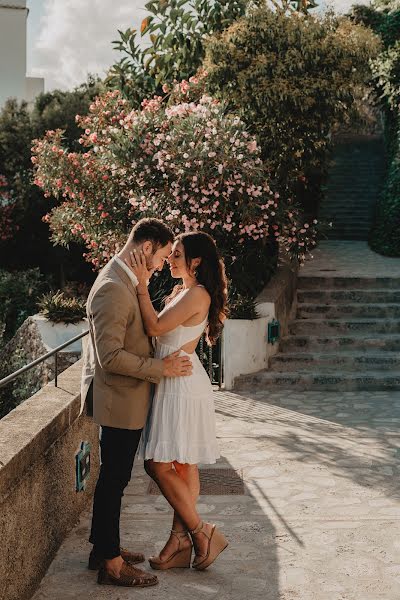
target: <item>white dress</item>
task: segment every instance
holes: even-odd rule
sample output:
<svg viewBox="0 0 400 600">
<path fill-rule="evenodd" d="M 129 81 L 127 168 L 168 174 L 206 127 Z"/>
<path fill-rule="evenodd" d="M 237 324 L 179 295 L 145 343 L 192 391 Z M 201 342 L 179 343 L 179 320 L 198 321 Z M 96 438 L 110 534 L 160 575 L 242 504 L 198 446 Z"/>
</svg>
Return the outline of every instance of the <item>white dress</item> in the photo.
<svg viewBox="0 0 400 600">
<path fill-rule="evenodd" d="M 155 389 L 154 395 L 137 453 L 138 457 L 145 460 L 152 459 L 157 462 L 176 462 L 194 464 L 202 463 L 209 464 L 215 463 L 219 455 L 216 436 L 214 401 L 211 382 L 196 353 L 189 354 L 181 350 L 181 354 L 190 356 L 193 367 L 192 375 L 184 377 L 163 377 Z M 194 326 L 179 326 L 173 330 L 157 338 L 155 353 L 156 358 L 163 358 L 198 338 L 206 328 L 208 316 L 202 323 Z M 182 290 L 159 315 L 170 309 L 182 296 L 188 290 Z"/>
</svg>

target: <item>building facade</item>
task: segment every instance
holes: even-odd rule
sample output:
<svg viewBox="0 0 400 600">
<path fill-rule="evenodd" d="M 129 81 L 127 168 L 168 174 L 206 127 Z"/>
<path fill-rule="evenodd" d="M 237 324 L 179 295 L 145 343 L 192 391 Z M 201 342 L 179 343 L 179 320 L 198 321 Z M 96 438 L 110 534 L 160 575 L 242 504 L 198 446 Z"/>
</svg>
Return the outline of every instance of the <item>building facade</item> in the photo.
<svg viewBox="0 0 400 600">
<path fill-rule="evenodd" d="M 28 12 L 25 0 L 0 0 L 0 108 L 8 98 L 16 98 L 20 101 L 25 100 L 30 104 L 38 94 L 44 91 L 44 78 L 26 77 L 27 52 L 26 31 Z"/>
</svg>

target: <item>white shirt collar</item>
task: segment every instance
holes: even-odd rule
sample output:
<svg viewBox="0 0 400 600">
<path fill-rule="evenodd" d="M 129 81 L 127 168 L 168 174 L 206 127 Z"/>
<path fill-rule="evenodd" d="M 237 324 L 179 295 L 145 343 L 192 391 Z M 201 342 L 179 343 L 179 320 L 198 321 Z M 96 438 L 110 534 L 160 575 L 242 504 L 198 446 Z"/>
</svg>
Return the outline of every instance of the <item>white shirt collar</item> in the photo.
<svg viewBox="0 0 400 600">
<path fill-rule="evenodd" d="M 114 258 L 118 265 L 126 272 L 135 288 L 138 284 L 138 280 L 136 276 L 122 260 L 116 255 Z"/>
</svg>

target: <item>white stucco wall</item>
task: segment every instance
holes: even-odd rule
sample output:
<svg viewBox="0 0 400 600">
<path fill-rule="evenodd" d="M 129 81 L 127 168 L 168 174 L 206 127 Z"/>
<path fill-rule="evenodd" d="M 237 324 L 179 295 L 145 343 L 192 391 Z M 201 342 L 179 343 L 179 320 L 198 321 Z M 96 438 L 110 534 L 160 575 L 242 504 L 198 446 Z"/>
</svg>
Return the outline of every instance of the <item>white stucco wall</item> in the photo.
<svg viewBox="0 0 400 600">
<path fill-rule="evenodd" d="M 44 78 L 32 77 L 26 77 L 26 93 L 25 98 L 28 104 L 32 104 L 34 100 L 40 93 L 44 92 Z"/>
<path fill-rule="evenodd" d="M 15 97 L 22 101 L 26 96 L 26 24 L 27 12 L 25 0 L 10 0 L 7 2 L 0 2 L 0 105 L 2 106 L 7 98 L 11 97 Z M 14 8 L 9 8 L 10 4 Z"/>
<path fill-rule="evenodd" d="M 28 13 L 26 6 L 26 0 L 0 0 L 0 109 L 8 98 L 16 98 L 20 101 L 25 100 L 31 104 L 36 96 L 44 90 L 44 80 L 40 78 L 26 77 L 26 55 L 27 51 L 26 34 L 26 24 Z"/>
</svg>

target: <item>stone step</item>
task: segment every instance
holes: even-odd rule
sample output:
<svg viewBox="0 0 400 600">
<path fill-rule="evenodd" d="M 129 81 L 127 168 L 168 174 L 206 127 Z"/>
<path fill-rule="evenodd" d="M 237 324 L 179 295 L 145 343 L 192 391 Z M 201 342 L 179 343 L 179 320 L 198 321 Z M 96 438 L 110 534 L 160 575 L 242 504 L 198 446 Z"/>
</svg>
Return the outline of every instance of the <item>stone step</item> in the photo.
<svg viewBox="0 0 400 600">
<path fill-rule="evenodd" d="M 396 277 L 342 277 L 334 275 L 334 269 L 332 276 L 328 273 L 332 270 L 328 268 L 324 271 L 328 276 L 304 276 L 300 275 L 298 279 L 298 287 L 300 291 L 311 289 L 326 291 L 326 289 L 359 289 L 363 290 L 370 289 L 384 290 L 389 289 L 396 289 L 398 292 L 398 301 L 400 304 L 400 278 Z"/>
<path fill-rule="evenodd" d="M 367 303 L 380 304 L 384 303 L 393 304 L 400 302 L 400 289 L 328 289 L 314 289 L 306 290 L 300 289 L 297 293 L 297 298 L 299 303 L 328 304 L 338 304 Z"/>
<path fill-rule="evenodd" d="M 372 215 L 369 213 L 362 213 L 360 214 L 353 211 L 344 212 L 346 211 L 336 211 L 336 209 L 334 213 L 328 213 L 320 215 L 320 220 L 328 220 L 334 224 L 343 221 L 347 222 L 351 222 L 355 224 L 364 223 L 369 223 L 372 219 Z"/>
<path fill-rule="evenodd" d="M 337 222 L 332 224 L 327 233 L 337 233 L 339 232 L 345 234 L 357 235 L 360 234 L 368 233 L 371 228 L 371 222 L 365 223 L 355 223 L 350 220 L 348 221 L 343 221 Z"/>
<path fill-rule="evenodd" d="M 365 227 L 369 226 L 372 220 L 371 216 L 355 215 L 339 214 L 339 215 L 335 212 L 334 216 L 329 216 L 321 218 L 322 222 L 324 220 L 332 223 L 333 226 L 343 224 L 344 226 L 361 227 Z"/>
<path fill-rule="evenodd" d="M 354 236 L 354 240 L 358 235 L 364 235 L 368 236 L 371 228 L 370 224 L 365 225 L 355 224 L 351 222 L 347 223 L 332 224 L 334 225 L 328 230 L 327 235 L 337 235 L 337 234 L 349 236 Z"/>
<path fill-rule="evenodd" d="M 346 233 L 334 232 L 331 234 L 327 234 L 327 239 L 334 241 L 336 240 L 345 241 L 367 241 L 369 237 L 369 232 L 367 233 L 357 233 L 351 232 L 353 233 Z"/>
<path fill-rule="evenodd" d="M 354 232 L 352 231 L 359 232 L 363 232 L 367 231 L 371 228 L 372 220 L 359 221 L 355 222 L 354 219 L 348 218 L 339 219 L 334 221 L 328 221 L 333 223 L 329 231 L 333 231 Z"/>
<path fill-rule="evenodd" d="M 341 194 L 336 193 L 336 190 L 332 190 L 332 192 L 324 201 L 319 211 L 320 215 L 326 214 L 328 211 L 333 215 L 336 210 L 353 210 L 355 213 L 368 211 L 372 211 L 375 205 L 375 201 L 368 200 L 368 202 L 364 202 L 359 196 L 351 195 L 344 196 Z"/>
<path fill-rule="evenodd" d="M 382 371 L 400 371 L 400 352 L 385 352 L 380 354 L 374 353 L 360 353 L 341 350 L 340 352 L 334 353 L 315 352 L 311 353 L 281 353 L 272 357 L 270 361 L 269 370 L 276 372 L 294 372 L 313 371 L 323 373 L 327 373 L 331 372 L 336 373 L 346 371 L 356 373 L 370 369 Z"/>
<path fill-rule="evenodd" d="M 356 214 L 353 212 L 339 212 L 335 210 L 334 212 L 328 212 L 319 216 L 319 220 L 323 222 L 330 222 L 334 225 L 337 223 L 342 221 L 354 223 L 356 226 L 359 222 L 368 223 L 372 220 L 372 215 L 368 213 Z"/>
<path fill-rule="evenodd" d="M 400 335 L 391 334 L 361 335 L 357 335 L 354 333 L 350 335 L 329 336 L 325 335 L 293 335 L 282 338 L 280 345 L 280 352 L 297 352 L 301 351 L 316 352 L 324 352 L 348 350 L 363 352 L 368 352 L 372 350 L 380 351 L 400 352 Z"/>
<path fill-rule="evenodd" d="M 354 216 L 345 216 L 338 218 L 325 217 L 327 218 L 321 218 L 322 223 L 332 223 L 332 226 L 329 227 L 328 232 L 336 229 L 340 229 L 344 230 L 348 229 L 357 230 L 365 230 L 370 228 L 372 223 L 372 218 L 359 218 L 355 219 Z"/>
<path fill-rule="evenodd" d="M 325 213 L 329 210 L 333 211 L 333 209 L 342 210 L 352 210 L 358 212 L 362 212 L 374 210 L 373 209 L 372 203 L 368 203 L 360 202 L 359 196 L 344 196 L 335 193 L 328 197 L 320 209 L 319 214 Z"/>
<path fill-rule="evenodd" d="M 362 334 L 366 335 L 375 334 L 400 334 L 400 320 L 396 319 L 325 319 L 300 319 L 292 321 L 289 325 L 289 334 L 294 335 L 312 335 L 317 332 L 320 335 L 330 335 L 337 336 L 343 334 L 343 335 Z"/>
<path fill-rule="evenodd" d="M 323 317 L 328 318 L 342 318 L 347 317 L 362 318 L 367 317 L 389 319 L 400 318 L 400 303 L 396 304 L 342 304 L 334 305 L 314 304 L 299 304 L 296 315 L 298 319 L 303 319 Z"/>
<path fill-rule="evenodd" d="M 357 196 L 344 196 L 340 194 L 332 193 L 326 201 L 321 207 L 319 213 L 320 216 L 327 213 L 334 215 L 336 210 L 341 211 L 352 210 L 354 215 L 360 212 L 369 212 L 373 211 L 374 207 L 373 203 L 366 203 L 360 202 L 360 198 Z"/>
<path fill-rule="evenodd" d="M 335 223 L 342 219 L 349 220 L 355 224 L 361 221 L 371 221 L 373 214 L 369 211 L 363 211 L 361 212 L 356 209 L 350 210 L 342 209 L 335 209 L 322 212 L 319 216 L 319 221 L 326 221 L 330 222 Z"/>
<path fill-rule="evenodd" d="M 368 235 L 371 228 L 371 223 L 364 223 L 366 224 L 359 223 L 355 224 L 351 221 L 341 221 L 332 224 L 334 225 L 329 229 L 328 234 L 334 234 L 339 233 L 347 235 L 347 234 L 352 235 L 364 235 L 364 234 Z"/>
<path fill-rule="evenodd" d="M 286 389 L 295 389 L 299 391 L 313 390 L 336 391 L 373 391 L 400 390 L 400 371 L 385 373 L 372 371 L 360 372 L 356 374 L 347 373 L 331 374 L 329 373 L 323 374 L 313 371 L 298 373 L 278 373 L 266 371 L 262 371 L 249 375 L 244 375 L 235 379 L 235 390 L 263 390 Z"/>
</svg>

